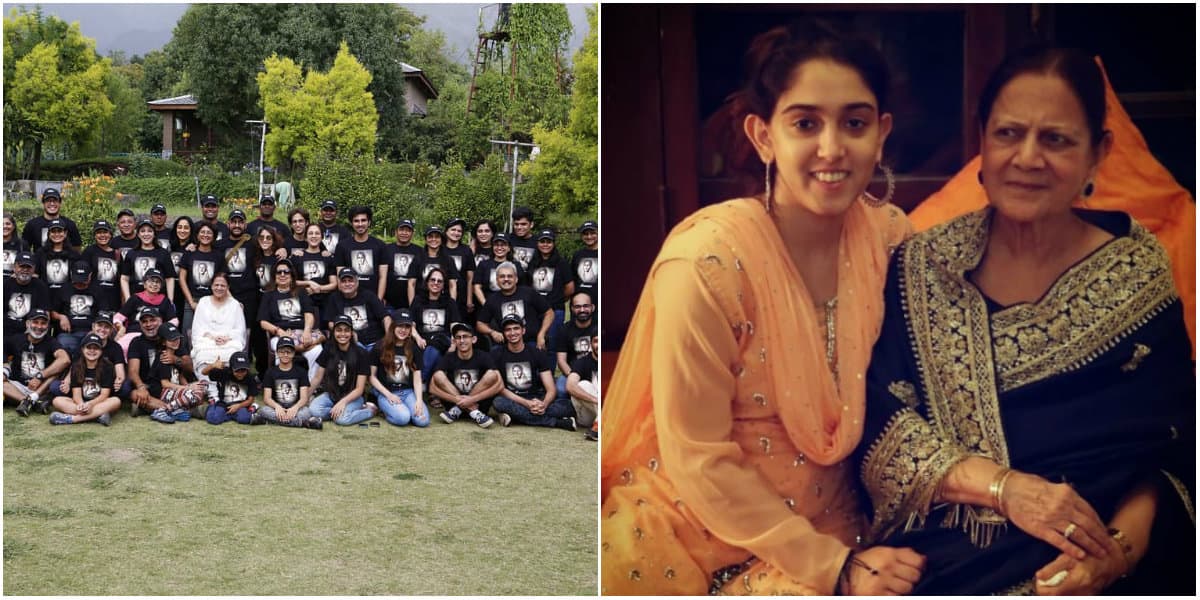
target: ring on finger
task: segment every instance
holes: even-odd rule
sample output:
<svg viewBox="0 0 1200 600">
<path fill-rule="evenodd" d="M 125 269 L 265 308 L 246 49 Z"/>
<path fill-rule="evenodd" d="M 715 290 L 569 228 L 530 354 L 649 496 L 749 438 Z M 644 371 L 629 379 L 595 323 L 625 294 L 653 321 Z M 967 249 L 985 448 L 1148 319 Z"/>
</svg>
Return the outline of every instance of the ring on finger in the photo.
<svg viewBox="0 0 1200 600">
<path fill-rule="evenodd" d="M 1073 534 L 1077 529 L 1077 525 L 1070 521 L 1068 525 L 1062 533 L 1065 538 L 1069 540 Z"/>
<path fill-rule="evenodd" d="M 1056 587 L 1062 584 L 1069 575 L 1069 571 L 1064 569 L 1056 573 L 1046 580 L 1037 579 L 1037 583 L 1045 587 Z"/>
</svg>

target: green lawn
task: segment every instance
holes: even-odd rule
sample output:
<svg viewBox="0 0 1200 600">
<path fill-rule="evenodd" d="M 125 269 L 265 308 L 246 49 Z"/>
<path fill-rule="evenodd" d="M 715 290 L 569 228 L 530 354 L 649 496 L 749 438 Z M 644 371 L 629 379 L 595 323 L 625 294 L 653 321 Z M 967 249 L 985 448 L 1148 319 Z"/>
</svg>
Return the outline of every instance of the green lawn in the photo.
<svg viewBox="0 0 1200 600">
<path fill-rule="evenodd" d="M 523 427 L 480 429 L 468 422 L 446 425 L 436 420 L 428 429 L 394 428 L 379 418 L 381 428 L 327 426 L 320 432 L 271 426 L 211 425 L 199 420 L 165 426 L 122 410 L 108 429 L 94 423 L 53 427 L 39 414 L 23 420 L 10 407 L 4 410 L 4 594 L 14 595 L 595 595 L 597 590 L 597 444 L 585 441 L 582 432 Z"/>
</svg>

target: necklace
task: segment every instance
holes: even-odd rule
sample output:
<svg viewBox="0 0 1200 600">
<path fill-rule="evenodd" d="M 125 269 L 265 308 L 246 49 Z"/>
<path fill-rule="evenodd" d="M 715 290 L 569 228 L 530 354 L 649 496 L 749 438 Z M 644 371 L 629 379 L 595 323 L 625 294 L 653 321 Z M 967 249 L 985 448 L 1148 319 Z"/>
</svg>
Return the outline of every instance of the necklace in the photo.
<svg viewBox="0 0 1200 600">
<path fill-rule="evenodd" d="M 836 346 L 836 316 L 837 298 L 836 296 L 823 303 L 823 307 L 825 320 L 825 334 L 826 356 L 827 365 L 836 380 L 838 376 Z"/>
</svg>

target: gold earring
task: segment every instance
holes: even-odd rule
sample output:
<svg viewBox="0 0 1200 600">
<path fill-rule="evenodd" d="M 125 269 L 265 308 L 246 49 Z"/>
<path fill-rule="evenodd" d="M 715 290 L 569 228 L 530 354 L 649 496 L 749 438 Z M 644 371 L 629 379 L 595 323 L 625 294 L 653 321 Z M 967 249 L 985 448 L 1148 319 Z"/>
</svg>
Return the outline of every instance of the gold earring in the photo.
<svg viewBox="0 0 1200 600">
<path fill-rule="evenodd" d="M 765 193 L 764 200 L 766 211 L 771 215 L 773 210 L 772 201 L 773 190 L 772 183 L 772 175 L 771 170 L 774 161 L 772 160 L 766 162 L 765 167 Z"/>
</svg>

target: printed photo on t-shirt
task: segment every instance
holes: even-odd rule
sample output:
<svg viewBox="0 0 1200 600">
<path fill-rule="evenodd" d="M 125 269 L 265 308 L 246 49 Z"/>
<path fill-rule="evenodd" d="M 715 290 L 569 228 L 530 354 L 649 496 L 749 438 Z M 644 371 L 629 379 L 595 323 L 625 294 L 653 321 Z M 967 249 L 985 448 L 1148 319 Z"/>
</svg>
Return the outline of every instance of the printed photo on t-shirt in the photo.
<svg viewBox="0 0 1200 600">
<path fill-rule="evenodd" d="M 396 352 L 393 358 L 391 367 L 386 369 L 386 373 L 387 377 L 391 383 L 401 383 L 409 381 L 412 372 L 406 363 L 406 358 L 402 352 Z"/>
<path fill-rule="evenodd" d="M 90 315 L 94 300 L 92 296 L 76 294 L 71 296 L 69 303 L 70 318 L 75 319 L 83 319 Z"/>
<path fill-rule="evenodd" d="M 215 264 L 211 261 L 201 261 L 197 260 L 192 262 L 193 270 L 193 277 L 196 283 L 200 286 L 207 287 L 211 284 L 215 271 Z"/>
<path fill-rule="evenodd" d="M 469 394 L 479 379 L 477 370 L 471 369 L 455 370 L 454 380 L 454 384 L 458 391 L 464 394 Z"/>
<path fill-rule="evenodd" d="M 361 276 L 367 276 L 371 275 L 374 269 L 374 256 L 370 250 L 355 250 L 351 252 L 351 263 L 356 273 Z"/>
<path fill-rule="evenodd" d="M 535 290 L 539 292 L 548 292 L 552 290 L 554 277 L 554 268 L 548 267 L 538 267 L 533 274 L 533 285 Z"/>
<path fill-rule="evenodd" d="M 532 385 L 532 369 L 530 363 L 525 361 L 516 363 L 506 363 L 506 370 L 508 382 L 514 389 L 522 391 L 530 389 Z"/>
<path fill-rule="evenodd" d="M 441 309 L 429 308 L 422 311 L 422 321 L 426 330 L 431 331 L 439 331 L 444 328 L 445 320 L 445 310 Z"/>
<path fill-rule="evenodd" d="M 46 262 L 47 279 L 48 283 L 55 284 L 62 284 L 67 282 L 69 266 L 67 259 L 51 259 Z"/>
<path fill-rule="evenodd" d="M 594 259 L 590 258 L 580 259 L 578 267 L 578 271 L 579 280 L 584 283 L 595 283 L 597 279 L 597 271 Z"/>
<path fill-rule="evenodd" d="M 179 264 L 183 254 L 182 252 L 171 252 L 170 255 L 173 266 L 177 269 L 179 268 Z"/>
<path fill-rule="evenodd" d="M 412 260 L 412 255 L 400 253 L 394 254 L 393 263 L 393 271 L 400 276 L 407 277 Z"/>
<path fill-rule="evenodd" d="M 357 305 L 355 306 L 346 306 L 344 309 L 344 314 L 350 318 L 352 323 L 353 329 L 356 331 L 362 330 L 366 325 L 367 321 L 366 308 L 362 305 Z"/>
<path fill-rule="evenodd" d="M 154 257 L 146 256 L 140 256 L 135 259 L 134 266 L 135 274 L 139 282 L 143 281 L 147 272 L 153 268 L 156 262 Z"/>
<path fill-rule="evenodd" d="M 339 234 L 333 229 L 325 230 L 323 241 L 325 246 L 331 253 L 335 251 L 339 241 Z"/>
<path fill-rule="evenodd" d="M 288 298 L 282 298 L 277 301 L 278 312 L 282 320 L 292 320 L 299 319 L 301 314 L 301 308 L 298 298 Z"/>
<path fill-rule="evenodd" d="M 535 249 L 521 246 L 514 246 L 512 249 L 514 258 L 519 262 L 523 268 L 527 268 L 529 262 L 533 256 L 534 250 Z"/>
<path fill-rule="evenodd" d="M 501 305 L 501 318 L 506 315 L 515 314 L 523 318 L 525 317 L 525 308 L 523 300 L 516 300 L 512 301 L 504 302 Z"/>
<path fill-rule="evenodd" d="M 297 402 L 299 398 L 299 388 L 297 379 L 277 379 L 275 382 L 275 400 L 285 407 L 289 407 Z"/>
<path fill-rule="evenodd" d="M 97 397 L 100 393 L 100 387 L 97 381 L 93 378 L 88 377 L 84 380 L 81 389 L 81 393 L 82 397 L 85 401 L 89 401 Z"/>
<path fill-rule="evenodd" d="M 240 273 L 245 271 L 247 265 L 246 260 L 246 248 L 242 247 L 233 252 L 227 261 L 227 266 L 230 272 L 236 273 Z"/>
<path fill-rule="evenodd" d="M 7 318 L 14 320 L 23 320 L 28 314 L 31 307 L 32 295 L 28 293 L 14 293 L 10 298 L 8 304 Z"/>
<path fill-rule="evenodd" d="M 591 340 L 590 336 L 583 336 L 574 338 L 574 349 L 576 353 L 583 354 L 590 352 L 591 348 Z"/>
<path fill-rule="evenodd" d="M 118 270 L 116 261 L 111 258 L 100 258 L 97 262 L 97 277 L 100 282 L 110 283 L 117 281 L 118 275 Z"/>
<path fill-rule="evenodd" d="M 246 399 L 246 393 L 243 386 L 233 381 L 228 381 L 223 387 L 223 400 L 225 404 L 229 405 L 241 402 Z"/>
<path fill-rule="evenodd" d="M 455 265 L 456 269 L 461 272 L 462 268 L 462 255 L 452 255 L 451 257 Z"/>
<path fill-rule="evenodd" d="M 26 351 L 21 353 L 21 372 L 28 378 L 40 376 L 45 366 L 45 357 L 39 353 L 30 351 Z"/>
<path fill-rule="evenodd" d="M 325 277 L 325 265 L 324 261 L 315 260 L 317 261 L 303 261 L 303 267 L 306 280 L 311 281 L 322 281 Z"/>
</svg>

